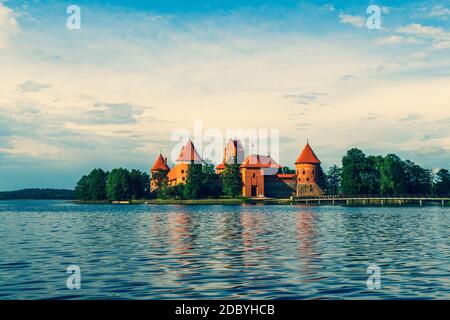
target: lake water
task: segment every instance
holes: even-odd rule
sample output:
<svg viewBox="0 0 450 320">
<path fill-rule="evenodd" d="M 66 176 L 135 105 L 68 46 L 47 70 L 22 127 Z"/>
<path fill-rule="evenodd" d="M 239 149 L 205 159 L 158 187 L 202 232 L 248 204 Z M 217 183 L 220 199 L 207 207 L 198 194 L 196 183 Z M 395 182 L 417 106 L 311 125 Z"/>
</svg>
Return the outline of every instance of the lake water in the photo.
<svg viewBox="0 0 450 320">
<path fill-rule="evenodd" d="M 429 298 L 450 299 L 450 207 L 401 207 L 391 208 L 327 206 L 229 206 L 78 205 L 61 201 L 0 201 L 0 299 L 40 299 L 45 298 L 68 299 L 196 299 L 209 298 L 238 299 L 360 299 Z M 81 290 L 68 290 L 66 267 L 77 264 L 81 271 Z M 367 286 L 367 267 L 372 264 L 378 266 L 381 272 L 380 289 L 369 290 Z"/>
</svg>

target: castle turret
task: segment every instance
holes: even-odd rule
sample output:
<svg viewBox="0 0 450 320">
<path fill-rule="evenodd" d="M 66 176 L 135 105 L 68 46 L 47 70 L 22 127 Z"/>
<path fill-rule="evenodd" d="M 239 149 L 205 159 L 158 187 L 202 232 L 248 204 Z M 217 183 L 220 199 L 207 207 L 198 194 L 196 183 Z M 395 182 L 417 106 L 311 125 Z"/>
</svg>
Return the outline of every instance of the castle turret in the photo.
<svg viewBox="0 0 450 320">
<path fill-rule="evenodd" d="M 155 176 L 158 172 L 163 172 L 161 173 L 166 174 L 170 171 L 170 169 L 167 164 L 167 158 L 164 158 L 161 153 L 157 156 L 157 157 L 150 171 L 152 179 L 151 180 L 150 191 L 153 192 L 156 188 L 157 190 L 157 184 L 155 178 L 154 180 Z"/>
<path fill-rule="evenodd" d="M 224 153 L 223 162 L 216 166 L 216 173 L 219 174 L 225 169 L 225 164 L 242 164 L 244 160 L 244 149 L 240 141 L 238 140 L 230 139 L 226 145 L 224 149 Z"/>
<path fill-rule="evenodd" d="M 186 144 L 181 150 L 179 156 L 176 160 L 176 163 L 173 168 L 169 171 L 168 176 L 168 180 L 169 186 L 173 186 L 186 183 L 188 169 L 190 164 L 202 165 L 203 161 L 194 146 L 193 142 L 189 139 Z"/>
<path fill-rule="evenodd" d="M 323 195 L 323 190 L 319 185 L 322 171 L 320 166 L 321 162 L 317 157 L 308 142 L 297 159 L 295 164 L 296 166 L 297 183 L 296 194 L 298 196 L 319 196 Z"/>
</svg>

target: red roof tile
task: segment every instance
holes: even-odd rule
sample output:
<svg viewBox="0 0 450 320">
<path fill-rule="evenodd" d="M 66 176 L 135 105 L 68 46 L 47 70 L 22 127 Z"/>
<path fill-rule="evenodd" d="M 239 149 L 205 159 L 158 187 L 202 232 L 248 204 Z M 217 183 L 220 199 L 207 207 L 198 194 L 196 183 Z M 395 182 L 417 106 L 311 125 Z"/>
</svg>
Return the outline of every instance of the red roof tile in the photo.
<svg viewBox="0 0 450 320">
<path fill-rule="evenodd" d="M 179 162 L 189 162 L 193 161 L 196 163 L 201 163 L 202 161 L 201 157 L 200 157 L 195 148 L 191 140 L 190 139 L 182 149 L 179 156 L 176 161 Z"/>
<path fill-rule="evenodd" d="M 243 168 L 281 168 L 281 166 L 274 160 L 269 156 L 257 155 L 248 155 L 245 159 L 241 166 Z"/>
<path fill-rule="evenodd" d="M 154 163 L 151 169 L 151 171 L 155 171 L 160 170 L 165 171 L 169 171 L 170 169 L 167 165 L 165 161 L 165 160 L 161 154 L 159 154 Z"/>
<path fill-rule="evenodd" d="M 223 162 L 221 163 L 215 167 L 217 168 L 215 169 L 225 169 L 225 165 Z"/>
<path fill-rule="evenodd" d="M 308 142 L 297 159 L 295 163 L 297 164 L 300 163 L 305 163 L 320 164 L 321 162 L 317 157 L 310 146 Z"/>
<path fill-rule="evenodd" d="M 281 179 L 291 179 L 297 176 L 295 175 L 297 174 L 277 174 L 277 177 Z"/>
</svg>

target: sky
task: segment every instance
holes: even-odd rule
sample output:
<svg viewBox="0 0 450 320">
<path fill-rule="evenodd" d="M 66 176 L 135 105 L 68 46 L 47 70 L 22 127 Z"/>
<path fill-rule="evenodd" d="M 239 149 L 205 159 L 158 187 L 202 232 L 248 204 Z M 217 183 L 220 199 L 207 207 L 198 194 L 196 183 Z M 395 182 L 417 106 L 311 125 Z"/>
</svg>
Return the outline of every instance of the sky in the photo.
<svg viewBox="0 0 450 320">
<path fill-rule="evenodd" d="M 232 128 L 280 129 L 280 163 L 292 167 L 307 138 L 325 168 L 339 163 L 346 150 L 356 146 L 368 154 L 396 154 L 431 169 L 450 167 L 450 1 L 357 1 L 227 0 L 53 1 L 30 1 L 0 0 L 0 191 L 32 187 L 73 188 L 80 176 L 97 167 L 108 170 L 115 167 L 133 168 L 148 171 L 159 151 L 169 157 L 176 142 L 170 140 L 176 129 L 193 130 L 194 121 L 201 121 L 204 129 L 226 130 Z M 368 5 L 377 5 L 381 10 L 381 29 L 368 29 L 366 22 Z M 76 4 L 81 10 L 81 29 L 67 29 L 67 8 Z"/>
</svg>

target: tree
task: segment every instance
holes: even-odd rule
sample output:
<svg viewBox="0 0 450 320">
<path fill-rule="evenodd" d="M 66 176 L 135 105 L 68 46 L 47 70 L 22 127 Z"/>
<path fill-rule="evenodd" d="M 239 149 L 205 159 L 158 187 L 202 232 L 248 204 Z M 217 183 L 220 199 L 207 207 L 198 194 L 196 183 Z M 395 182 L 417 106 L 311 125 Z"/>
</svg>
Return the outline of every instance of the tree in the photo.
<svg viewBox="0 0 450 320">
<path fill-rule="evenodd" d="M 164 171 L 158 170 L 152 173 L 152 179 L 155 183 L 156 189 L 155 189 L 157 197 L 160 198 L 164 199 L 168 197 L 169 195 L 169 190 L 167 173 Z"/>
<path fill-rule="evenodd" d="M 121 200 L 129 200 L 131 197 L 131 183 L 130 174 L 128 170 L 121 168 L 113 169 L 110 173 L 107 180 L 106 188 L 107 194 L 107 198 L 114 201 Z"/>
<path fill-rule="evenodd" d="M 79 180 L 75 188 L 75 193 L 76 199 L 87 201 L 85 200 L 90 200 L 90 196 L 89 183 L 87 175 L 83 175 Z"/>
<path fill-rule="evenodd" d="M 450 196 L 450 174 L 448 170 L 444 169 L 440 169 L 437 173 L 436 176 L 436 180 L 434 184 L 434 193 L 439 196 Z"/>
<path fill-rule="evenodd" d="M 411 161 L 407 160 L 403 163 L 405 174 L 406 193 L 412 195 L 427 195 L 431 194 L 432 188 L 432 178 L 431 171 L 427 169 L 422 168 L 418 165 Z"/>
<path fill-rule="evenodd" d="M 106 192 L 105 190 L 108 173 L 100 169 L 93 169 L 88 175 L 84 175 L 78 182 L 75 188 L 76 198 L 82 200 L 93 200 L 97 201 L 106 199 Z"/>
<path fill-rule="evenodd" d="M 172 198 L 176 198 L 183 199 L 184 197 L 184 185 L 182 184 L 178 184 L 178 185 L 167 187 L 167 197 Z"/>
<path fill-rule="evenodd" d="M 405 168 L 403 161 L 396 155 L 390 154 L 382 159 L 379 170 L 380 172 L 380 193 L 384 195 L 394 195 L 392 194 L 400 195 L 406 193 L 406 176 L 404 168 Z"/>
<path fill-rule="evenodd" d="M 130 181 L 131 197 L 134 199 L 142 199 L 148 194 L 149 190 L 149 179 L 150 179 L 148 174 L 144 172 L 139 171 L 141 170 L 132 169 L 130 172 Z"/>
<path fill-rule="evenodd" d="M 286 166 L 285 166 L 281 168 L 280 173 L 285 174 L 294 174 L 296 173 L 295 169 L 292 169 Z"/>
<path fill-rule="evenodd" d="M 342 158 L 342 169 L 341 180 L 342 190 L 344 194 L 353 195 L 362 194 L 364 190 L 363 180 L 363 176 L 365 168 L 366 162 L 365 154 L 361 150 L 354 148 L 347 151 L 346 155 Z"/>
<path fill-rule="evenodd" d="M 342 193 L 350 195 L 373 194 L 379 194 L 380 178 L 379 167 L 383 157 L 377 156 L 372 156 L 366 157 L 362 151 L 356 148 L 348 150 L 342 161 L 342 170 L 341 179 Z"/>
<path fill-rule="evenodd" d="M 379 194 L 380 190 L 380 174 L 379 169 L 384 158 L 380 156 L 368 156 L 365 160 L 363 169 L 362 178 L 362 194 Z"/>
<path fill-rule="evenodd" d="M 202 168 L 203 179 L 202 182 L 202 191 L 201 193 L 202 197 L 219 197 L 222 191 L 221 188 L 220 184 L 218 183 L 217 174 L 215 173 L 215 169 L 213 164 L 212 163 L 208 163 L 205 161 Z"/>
<path fill-rule="evenodd" d="M 330 167 L 326 175 L 326 179 L 327 191 L 328 194 L 336 195 L 340 192 L 341 182 L 341 170 L 338 166 L 334 165 Z"/>
<path fill-rule="evenodd" d="M 105 200 L 106 198 L 106 182 L 108 175 L 106 172 L 99 168 L 100 169 L 96 169 L 92 170 L 88 176 L 89 190 L 90 195 L 89 200 Z"/>
<path fill-rule="evenodd" d="M 188 167 L 185 185 L 183 189 L 183 195 L 185 199 L 196 199 L 200 198 L 202 194 L 203 180 L 202 164 L 190 163 Z"/>
<path fill-rule="evenodd" d="M 240 165 L 236 163 L 232 164 L 225 163 L 225 168 L 221 174 L 223 193 L 226 195 L 234 198 L 242 194 L 242 178 L 240 169 Z"/>
</svg>

